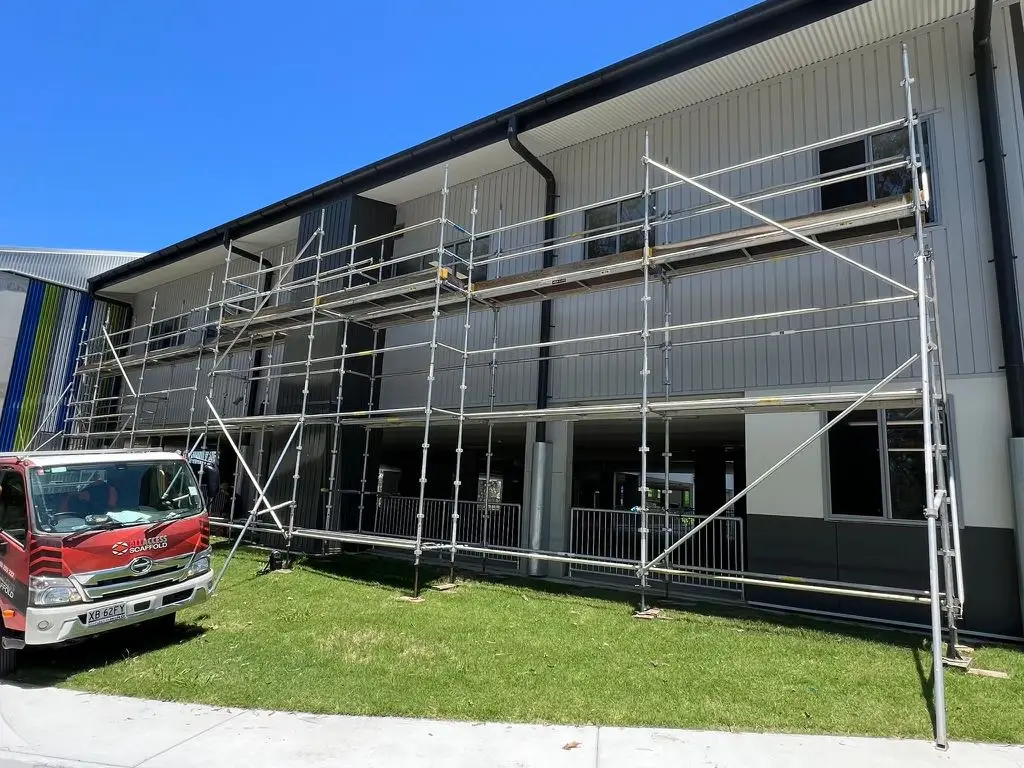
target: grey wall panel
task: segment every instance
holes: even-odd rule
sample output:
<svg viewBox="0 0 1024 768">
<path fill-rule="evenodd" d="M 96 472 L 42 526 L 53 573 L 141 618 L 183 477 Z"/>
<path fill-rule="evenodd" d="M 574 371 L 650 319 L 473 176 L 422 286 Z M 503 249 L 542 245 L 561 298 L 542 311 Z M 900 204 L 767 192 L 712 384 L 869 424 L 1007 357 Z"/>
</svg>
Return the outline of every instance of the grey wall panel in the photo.
<svg viewBox="0 0 1024 768">
<path fill-rule="evenodd" d="M 992 24 L 992 40 L 997 67 L 996 71 L 997 93 L 1006 170 L 1010 211 L 1024 211 L 1024 103 L 1023 71 L 1019 65 L 1024 55 L 1024 40 L 1015 40 L 1011 24 L 1011 14 L 1020 12 L 1020 3 L 1013 3 L 994 10 Z M 1024 252 L 1024 229 L 1015 221 L 1011 221 L 1011 231 L 1015 251 L 1018 255 Z M 1019 295 L 1024 296 L 1024 275 L 1018 269 L 1017 278 Z M 994 336 L 996 344 L 999 337 Z"/>
<path fill-rule="evenodd" d="M 425 403 L 426 385 L 426 372 L 429 361 L 429 347 L 385 353 L 383 363 L 384 378 L 381 385 L 381 407 L 392 408 L 421 406 Z M 537 367 L 535 349 L 499 353 L 496 381 L 497 404 L 524 404 L 535 402 Z M 499 313 L 498 346 L 505 346 L 535 342 L 538 337 L 538 315 L 536 306 L 522 306 L 503 310 Z M 437 351 L 433 403 L 437 407 L 454 408 L 458 406 L 461 377 L 461 355 L 440 347 Z M 466 408 L 476 408 L 488 406 L 490 387 L 490 354 L 470 356 L 467 374 Z M 474 349 L 489 349 L 493 338 L 493 313 L 488 310 L 472 312 L 470 320 L 470 347 Z M 431 328 L 428 323 L 390 328 L 387 333 L 388 345 L 429 342 Z M 462 348 L 465 314 L 442 318 L 438 321 L 438 341 L 458 349 Z"/>
<path fill-rule="evenodd" d="M 211 275 L 213 279 L 212 301 L 219 302 L 224 293 L 224 268 L 220 266 L 196 273 L 138 294 L 132 299 L 134 322 L 137 328 L 131 339 L 139 344 L 132 350 L 139 352 L 146 338 L 151 317 L 158 321 L 185 314 L 183 345 L 198 345 L 202 342 L 204 317 L 215 322 L 221 310 L 216 306 L 207 311 Z M 142 383 L 142 391 L 151 394 L 145 398 L 144 419 L 140 415 L 140 425 L 172 426 L 188 424 L 193 403 L 192 388 L 196 378 L 196 357 L 171 363 L 147 364 Z M 245 414 L 245 402 L 248 397 L 252 350 L 244 346 L 233 351 L 228 362 L 220 366 L 221 370 L 229 369 L 237 372 L 216 376 L 213 401 L 223 415 L 238 416 Z M 209 374 L 213 360 L 213 346 L 208 346 L 201 363 L 194 423 L 204 422 L 206 415 L 204 400 L 209 388 Z M 275 265 L 291 259 L 295 253 L 295 242 L 290 242 L 265 250 L 262 255 Z M 236 258 L 231 262 L 229 276 L 234 278 L 256 271 L 259 266 L 249 260 Z M 227 298 L 240 294 L 245 289 L 228 282 Z M 138 367 L 128 370 L 136 384 L 141 371 Z M 252 277 L 244 280 L 254 288 L 260 278 Z M 132 409 L 135 405 L 127 400 L 122 407 Z M 169 388 L 181 391 L 165 393 Z M 157 309 L 152 309 L 155 295 Z M 276 382 L 272 387 L 276 398 Z M 284 358 L 276 356 L 278 363 Z"/>
<path fill-rule="evenodd" d="M 542 158 L 555 172 L 562 211 L 642 189 L 644 130 L 650 130 L 652 156 L 686 172 L 697 174 L 900 117 L 904 114 L 899 41 L 893 40 L 844 55 L 680 111 L 555 152 Z M 949 373 L 984 373 L 997 370 L 1001 360 L 981 167 L 969 17 L 959 17 L 907 35 L 916 81 L 915 100 L 930 125 L 937 223 L 927 229 L 936 258 L 945 356 Z M 913 306 L 897 305 L 766 322 L 715 326 L 678 335 L 679 342 L 704 342 L 676 348 L 672 356 L 672 391 L 681 392 L 735 391 L 749 388 L 876 380 L 890 371 L 916 349 L 916 331 L 906 323 L 750 340 L 709 342 L 738 334 L 801 330 L 855 321 L 878 321 L 914 315 Z M 672 289 L 672 323 L 707 321 L 756 313 L 851 302 L 894 295 L 889 287 L 823 254 L 675 280 Z M 635 396 L 640 390 L 638 353 L 553 361 L 551 392 L 554 401 Z M 558 300 L 554 304 L 555 339 L 640 328 L 639 287 Z M 494 222 L 500 202 L 508 220 L 538 214 L 543 204 L 541 177 L 522 165 L 480 178 L 479 221 Z M 731 196 L 748 194 L 773 185 L 801 181 L 816 173 L 816 157 L 807 153 L 717 177 L 710 184 Z M 914 283 L 913 242 L 905 239 L 854 248 L 849 255 L 906 283 Z M 733 211 L 719 211 L 660 226 L 655 242 L 664 243 L 752 224 L 751 218 Z M 792 217 L 816 210 L 819 193 L 812 191 L 758 204 L 761 211 L 775 217 Z M 708 200 L 679 186 L 658 195 L 656 215 L 676 215 Z M 399 219 L 407 225 L 439 214 L 439 196 L 433 195 L 399 206 Z M 454 186 L 450 199 L 453 218 L 463 217 L 473 182 Z M 557 233 L 566 236 L 584 230 L 583 212 L 558 220 Z M 422 395 L 410 376 L 401 386 L 402 397 L 388 402 L 412 404 Z M 425 364 L 425 356 L 412 354 L 402 363 L 386 361 L 386 369 L 408 371 Z M 661 286 L 653 283 L 652 326 L 663 323 Z M 559 263 L 584 258 L 583 244 L 558 248 Z M 627 347 L 636 341 L 626 339 L 580 347 L 581 351 Z M 421 331 L 405 328 L 392 331 L 391 340 L 425 338 Z M 661 353 L 655 349 L 652 381 L 660 391 Z M 409 253 L 426 242 L 407 236 L 399 247 Z M 461 320 L 442 322 L 445 337 L 457 332 Z M 525 319 L 538 311 L 535 306 L 516 311 Z M 524 329 L 512 337 L 536 340 Z M 1009 91 L 1004 101 L 1019 107 Z M 1000 55 L 1006 62 L 1005 40 Z"/>
</svg>

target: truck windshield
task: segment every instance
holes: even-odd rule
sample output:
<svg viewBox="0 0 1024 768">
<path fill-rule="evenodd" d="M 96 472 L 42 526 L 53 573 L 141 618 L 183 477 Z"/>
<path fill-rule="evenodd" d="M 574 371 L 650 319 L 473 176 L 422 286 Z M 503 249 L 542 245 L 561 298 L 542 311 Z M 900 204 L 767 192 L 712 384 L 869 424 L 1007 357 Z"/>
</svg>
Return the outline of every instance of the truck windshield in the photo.
<svg viewBox="0 0 1024 768">
<path fill-rule="evenodd" d="M 196 514 L 202 511 L 203 503 L 192 473 L 187 464 L 183 461 L 105 463 L 29 468 L 30 490 L 37 530 L 50 533 L 69 533 L 92 529 L 115 528 L 163 521 Z"/>
</svg>

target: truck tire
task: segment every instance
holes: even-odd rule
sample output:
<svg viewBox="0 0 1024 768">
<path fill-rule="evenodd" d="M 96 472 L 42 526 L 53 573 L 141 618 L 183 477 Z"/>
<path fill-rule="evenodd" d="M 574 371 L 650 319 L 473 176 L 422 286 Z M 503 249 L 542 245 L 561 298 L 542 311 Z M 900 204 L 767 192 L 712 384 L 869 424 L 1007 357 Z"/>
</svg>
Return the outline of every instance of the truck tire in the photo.
<svg viewBox="0 0 1024 768">
<path fill-rule="evenodd" d="M 17 661 L 18 651 L 14 649 L 6 649 L 0 646 L 0 680 L 5 679 L 15 672 L 17 665 Z"/>
</svg>

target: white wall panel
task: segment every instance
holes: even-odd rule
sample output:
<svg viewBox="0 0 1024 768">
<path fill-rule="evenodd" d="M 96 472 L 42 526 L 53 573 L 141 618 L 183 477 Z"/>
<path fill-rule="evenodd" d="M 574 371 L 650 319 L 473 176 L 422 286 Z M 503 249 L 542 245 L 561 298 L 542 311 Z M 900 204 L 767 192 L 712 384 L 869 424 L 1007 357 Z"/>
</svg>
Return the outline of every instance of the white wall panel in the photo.
<svg viewBox="0 0 1024 768">
<path fill-rule="evenodd" d="M 821 441 L 816 441 L 749 493 L 747 505 L 748 514 L 823 519 L 825 507 L 824 445 Z M 821 427 L 822 414 L 814 412 L 805 413 L 761 414 L 745 416 L 745 444 L 747 483 L 755 480 L 792 449 Z"/>
<path fill-rule="evenodd" d="M 959 467 L 959 496 L 962 508 L 961 515 L 965 525 L 1013 529 L 1014 523 L 1012 489 L 1009 453 L 1009 419 L 1005 378 L 1001 375 L 950 378 L 948 382 L 954 410 L 957 456 Z"/>
<path fill-rule="evenodd" d="M 903 116 L 899 41 L 892 39 L 684 109 L 646 123 L 601 136 L 542 157 L 558 179 L 559 209 L 566 210 L 642 189 L 644 130 L 650 130 L 652 156 L 694 175 Z M 989 373 L 1001 364 L 987 222 L 974 87 L 970 16 L 961 16 L 907 34 L 915 77 L 915 102 L 929 121 L 938 222 L 927 230 L 937 263 L 944 350 L 950 374 Z M 916 350 L 914 325 L 900 323 L 751 340 L 701 343 L 738 334 L 801 330 L 854 321 L 878 321 L 913 315 L 913 306 L 898 305 L 776 321 L 719 326 L 678 334 L 672 356 L 672 391 L 692 393 L 875 380 L 883 376 Z M 894 295 L 890 287 L 825 255 L 815 255 L 674 280 L 671 291 L 671 322 L 703 321 Z M 551 389 L 552 402 L 574 402 L 592 398 L 636 397 L 640 390 L 638 351 L 553 361 Z M 640 328 L 640 287 L 555 300 L 553 337 L 557 339 Z M 543 181 L 529 166 L 521 165 L 479 178 L 478 230 L 495 225 L 500 204 L 508 221 L 538 216 L 543 210 Z M 816 174 L 817 158 L 807 153 L 715 178 L 711 185 L 735 197 Z M 914 282 L 913 241 L 906 239 L 852 248 L 849 255 L 904 282 Z M 660 227 L 655 242 L 673 242 L 754 223 L 748 216 L 727 209 Z M 812 191 L 758 204 L 762 212 L 783 219 L 816 210 L 817 192 Z M 658 215 L 679 213 L 708 200 L 679 186 L 658 195 Z M 536 342 L 538 305 L 516 309 L 517 322 L 501 343 Z M 439 194 L 399 205 L 399 220 L 407 225 L 439 215 Z M 454 186 L 448 202 L 452 218 L 467 224 L 473 182 Z M 410 403 L 415 396 L 409 382 L 385 385 L 385 404 Z M 558 220 L 557 234 L 564 236 L 584 230 L 583 212 Z M 664 322 L 661 285 L 652 281 L 651 325 Z M 399 240 L 399 252 L 408 253 L 430 245 L 424 233 Z M 409 327 L 389 330 L 389 344 L 423 337 L 423 331 Z M 580 351 L 627 349 L 638 338 L 581 346 Z M 652 349 L 652 390 L 661 391 L 661 350 Z M 583 259 L 584 245 L 558 248 L 558 263 Z M 540 254 L 508 265 L 517 271 L 538 266 Z M 405 362 L 386 360 L 385 370 L 408 370 L 414 355 Z M 461 320 L 443 321 L 445 336 L 456 336 Z M 530 382 L 510 389 L 509 396 L 529 393 Z M 440 387 L 446 402 L 454 392 L 450 381 Z M 542 230 L 535 224 L 530 238 L 540 239 Z M 1015 103 L 1006 81 L 1006 100 Z M 1005 43 L 998 54 L 1007 61 Z M 665 181 L 653 171 L 653 183 Z"/>
</svg>

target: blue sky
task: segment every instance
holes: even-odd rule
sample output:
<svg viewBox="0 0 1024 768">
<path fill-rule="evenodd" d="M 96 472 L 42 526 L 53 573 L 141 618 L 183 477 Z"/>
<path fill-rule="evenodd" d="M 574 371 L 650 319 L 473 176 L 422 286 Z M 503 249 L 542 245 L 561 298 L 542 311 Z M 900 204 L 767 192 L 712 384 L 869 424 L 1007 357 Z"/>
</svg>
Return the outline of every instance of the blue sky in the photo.
<svg viewBox="0 0 1024 768">
<path fill-rule="evenodd" d="M 0 83 L 0 244 L 152 251 L 529 97 L 753 4 L 739 0 L 721 0 L 653 5 L 594 0 L 582 3 L 523 0 L 513 3 L 336 0 L 299 2 L 179 0 L 165 3 L 97 1 L 8 3 L 0 13 L 6 41 Z"/>
</svg>

